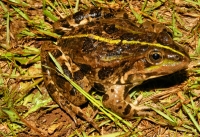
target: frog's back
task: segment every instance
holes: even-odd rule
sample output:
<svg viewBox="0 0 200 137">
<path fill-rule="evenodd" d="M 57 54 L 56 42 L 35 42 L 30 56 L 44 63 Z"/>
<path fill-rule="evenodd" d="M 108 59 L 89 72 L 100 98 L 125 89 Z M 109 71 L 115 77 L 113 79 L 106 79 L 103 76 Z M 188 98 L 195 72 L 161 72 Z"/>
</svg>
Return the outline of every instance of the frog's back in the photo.
<svg viewBox="0 0 200 137">
<path fill-rule="evenodd" d="M 84 25 L 80 25 L 72 28 L 64 34 L 62 38 L 59 40 L 58 44 L 61 48 L 65 55 L 68 55 L 75 63 L 80 64 L 86 64 L 91 66 L 94 68 L 99 68 L 110 66 L 119 66 L 124 65 L 125 62 L 134 62 L 144 57 L 148 51 L 159 48 L 163 50 L 163 52 L 167 52 L 168 50 L 171 52 L 177 51 L 182 53 L 187 56 L 188 56 L 186 52 L 179 46 L 175 44 L 169 33 L 165 27 L 156 28 L 157 26 L 151 22 L 147 25 L 139 25 L 134 23 L 134 21 L 129 19 L 128 16 L 125 18 L 121 17 L 121 16 L 117 18 L 114 16 L 107 19 L 103 18 L 104 19 L 96 19 Z"/>
</svg>

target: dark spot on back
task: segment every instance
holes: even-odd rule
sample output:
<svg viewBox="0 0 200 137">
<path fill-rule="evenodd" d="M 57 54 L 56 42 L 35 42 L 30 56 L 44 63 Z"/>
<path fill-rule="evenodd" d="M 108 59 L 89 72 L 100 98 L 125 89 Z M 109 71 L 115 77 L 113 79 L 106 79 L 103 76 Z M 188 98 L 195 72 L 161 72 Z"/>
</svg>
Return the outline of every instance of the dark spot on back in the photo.
<svg viewBox="0 0 200 137">
<path fill-rule="evenodd" d="M 103 85 L 99 83 L 94 83 L 94 88 L 97 90 L 101 91 L 105 91 L 105 89 Z"/>
<path fill-rule="evenodd" d="M 141 35 L 140 36 L 140 41 L 151 42 L 153 42 L 154 41 L 156 37 L 156 33 L 152 32 L 146 32 L 145 34 Z"/>
<path fill-rule="evenodd" d="M 111 34 L 117 31 L 117 28 L 115 28 L 115 24 L 110 24 L 112 25 L 105 24 L 103 28 L 106 33 Z"/>
<path fill-rule="evenodd" d="M 101 14 L 102 8 L 94 8 L 90 10 L 89 16 L 93 18 L 97 18 L 101 16 Z"/>
<path fill-rule="evenodd" d="M 79 70 L 75 72 L 74 73 L 74 80 L 77 81 L 82 80 L 84 76 L 84 74 Z"/>
<path fill-rule="evenodd" d="M 123 53 L 124 44 L 122 48 L 121 44 L 120 46 L 118 46 L 112 50 L 107 51 L 106 56 L 110 56 L 121 55 L 122 51 Z"/>
<path fill-rule="evenodd" d="M 95 49 L 93 45 L 93 40 L 89 38 L 84 38 L 83 46 L 82 47 L 82 51 L 86 53 L 89 53 Z"/>
<path fill-rule="evenodd" d="M 72 75 L 68 68 L 64 63 L 62 66 L 61 66 L 64 72 L 64 74 L 70 78 L 72 78 Z"/>
<path fill-rule="evenodd" d="M 111 92 L 115 92 L 115 90 L 113 89 L 111 89 Z"/>
<path fill-rule="evenodd" d="M 90 73 L 92 69 L 90 65 L 82 64 L 77 65 L 80 67 L 81 72 L 83 72 L 85 74 Z"/>
<path fill-rule="evenodd" d="M 120 37 L 122 41 L 123 40 L 128 40 L 126 41 L 138 40 L 139 39 L 139 35 L 137 34 L 129 33 L 125 33 Z"/>
<path fill-rule="evenodd" d="M 88 22 L 87 24 L 90 28 L 91 27 L 96 25 L 95 21 L 90 21 L 92 22 Z"/>
<path fill-rule="evenodd" d="M 82 21 L 83 20 L 85 15 L 84 16 L 84 12 L 80 11 L 78 12 L 73 15 L 73 19 L 75 20 L 75 23 L 79 24 L 81 20 Z"/>
<path fill-rule="evenodd" d="M 98 75 L 99 79 L 103 80 L 107 78 L 113 74 L 115 68 L 109 67 L 105 67 L 101 69 L 98 73 Z"/>
<path fill-rule="evenodd" d="M 100 28 L 99 30 L 99 27 L 97 27 L 93 29 L 92 34 L 100 36 L 102 36 L 102 32 Z"/>
<path fill-rule="evenodd" d="M 125 115 L 129 114 L 131 109 L 131 105 L 129 104 L 128 104 L 125 109 L 123 113 L 123 115 Z"/>
<path fill-rule="evenodd" d="M 108 94 L 104 94 L 102 100 L 103 101 L 107 101 L 109 99 L 109 95 Z"/>
<path fill-rule="evenodd" d="M 118 109 L 122 109 L 122 106 L 119 106 Z"/>
</svg>

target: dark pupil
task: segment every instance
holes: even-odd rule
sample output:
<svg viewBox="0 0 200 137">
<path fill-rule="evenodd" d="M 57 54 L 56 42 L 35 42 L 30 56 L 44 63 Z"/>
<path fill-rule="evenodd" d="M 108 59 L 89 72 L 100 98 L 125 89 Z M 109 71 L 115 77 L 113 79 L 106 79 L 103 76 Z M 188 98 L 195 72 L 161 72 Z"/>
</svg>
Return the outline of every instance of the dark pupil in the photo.
<svg viewBox="0 0 200 137">
<path fill-rule="evenodd" d="M 153 55 L 152 53 L 152 57 L 154 60 L 158 60 L 160 58 L 160 54 L 154 53 Z"/>
</svg>

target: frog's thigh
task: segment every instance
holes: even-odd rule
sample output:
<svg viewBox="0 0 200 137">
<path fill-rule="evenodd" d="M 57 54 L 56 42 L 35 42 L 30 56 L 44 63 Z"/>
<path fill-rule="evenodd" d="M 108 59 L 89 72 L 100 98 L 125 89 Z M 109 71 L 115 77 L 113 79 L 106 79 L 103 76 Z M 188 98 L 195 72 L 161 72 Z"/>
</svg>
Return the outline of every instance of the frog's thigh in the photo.
<svg viewBox="0 0 200 137">
<path fill-rule="evenodd" d="M 138 106 L 138 104 L 135 104 L 130 101 L 130 97 L 126 97 L 125 95 L 127 92 L 123 89 L 126 89 L 126 85 L 114 85 L 109 88 L 103 97 L 103 103 L 105 107 L 110 109 L 114 112 L 118 114 L 119 116 L 127 118 L 133 118 L 133 116 L 142 115 L 146 115 L 145 112 L 145 110 L 149 109 L 149 107 L 143 106 Z"/>
</svg>

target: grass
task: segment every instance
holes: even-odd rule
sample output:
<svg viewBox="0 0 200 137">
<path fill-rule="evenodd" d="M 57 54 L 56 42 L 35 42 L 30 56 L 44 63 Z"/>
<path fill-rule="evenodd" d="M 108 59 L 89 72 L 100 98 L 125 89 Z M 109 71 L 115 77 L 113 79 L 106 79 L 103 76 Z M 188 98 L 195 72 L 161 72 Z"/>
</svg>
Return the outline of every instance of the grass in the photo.
<svg viewBox="0 0 200 137">
<path fill-rule="evenodd" d="M 98 113 L 94 119 L 102 129 L 102 137 L 111 136 L 151 136 L 155 135 L 159 136 L 163 135 L 176 136 L 198 136 L 200 132 L 199 120 L 200 115 L 199 98 L 200 94 L 199 63 L 200 58 L 199 54 L 200 44 L 199 11 L 199 1 L 193 1 L 185 0 L 174 3 L 171 1 L 160 1 L 150 2 L 146 0 L 142 2 L 138 1 L 122 1 L 118 2 L 112 1 L 106 2 L 102 0 L 85 1 L 85 3 L 78 1 L 69 1 L 65 3 L 61 1 L 56 1 L 53 2 L 46 0 L 42 2 L 29 1 L 29 3 L 15 0 L 2 0 L 0 3 L 0 17 L 1 21 L 0 30 L 0 66 L 1 64 L 0 74 L 0 136 L 21 136 L 28 132 L 30 137 L 36 134 L 40 136 L 56 136 L 64 134 L 68 136 L 97 136 L 98 133 L 82 119 L 80 127 L 73 128 L 73 121 L 69 124 L 60 120 L 67 114 L 57 115 L 62 112 L 52 101 L 44 87 L 41 70 L 40 53 L 41 41 L 45 39 L 59 38 L 61 36 L 53 32 L 52 24 L 60 18 L 63 18 L 80 10 L 95 6 L 118 8 L 122 7 L 135 17 L 137 23 L 142 23 L 146 20 L 150 20 L 159 23 L 163 23 L 171 29 L 175 41 L 184 46 L 189 52 L 192 60 L 187 70 L 186 78 L 179 84 L 170 86 L 166 89 L 154 88 L 154 82 L 149 90 L 144 88 L 144 85 L 139 88 L 135 88 L 131 95 L 134 98 L 143 93 L 144 98 L 143 102 L 147 104 L 155 103 L 161 107 L 162 111 L 159 109 L 154 109 L 156 114 L 151 117 L 136 117 L 132 120 L 126 121 L 106 110 L 99 102 L 101 96 L 94 93 L 92 99 L 95 103 L 91 103 L 102 109 Z M 183 73 L 179 73 L 178 78 L 174 78 L 174 83 L 183 77 Z M 45 123 L 50 115 L 53 119 L 49 124 Z M 90 115 L 90 106 L 88 112 Z M 93 100 L 95 97 L 98 101 Z"/>
</svg>

